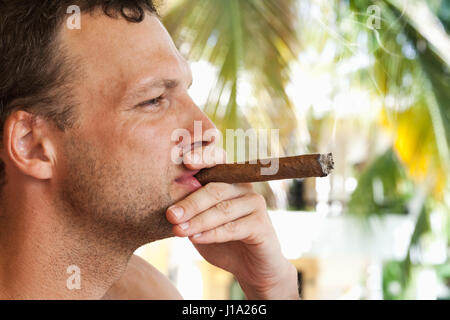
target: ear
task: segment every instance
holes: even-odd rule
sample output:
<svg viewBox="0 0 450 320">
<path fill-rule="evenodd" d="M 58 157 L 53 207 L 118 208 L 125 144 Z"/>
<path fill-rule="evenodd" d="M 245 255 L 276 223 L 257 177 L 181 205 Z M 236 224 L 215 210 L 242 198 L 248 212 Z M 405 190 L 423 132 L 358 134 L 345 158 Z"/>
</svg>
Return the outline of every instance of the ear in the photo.
<svg viewBox="0 0 450 320">
<path fill-rule="evenodd" d="M 54 150 L 50 139 L 46 134 L 47 130 L 43 119 L 40 119 L 25 111 L 16 111 L 8 117 L 5 123 L 4 130 L 4 150 L 5 154 L 16 168 L 20 170 L 23 174 L 42 180 L 51 179 L 54 167 L 51 160 L 54 159 Z"/>
</svg>

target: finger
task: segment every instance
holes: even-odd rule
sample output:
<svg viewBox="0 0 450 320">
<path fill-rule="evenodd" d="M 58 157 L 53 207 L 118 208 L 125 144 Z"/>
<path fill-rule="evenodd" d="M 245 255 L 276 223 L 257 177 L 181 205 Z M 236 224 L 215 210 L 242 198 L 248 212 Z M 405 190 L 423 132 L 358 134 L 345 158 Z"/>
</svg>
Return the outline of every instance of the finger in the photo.
<svg viewBox="0 0 450 320">
<path fill-rule="evenodd" d="M 226 163 L 226 153 L 223 149 L 213 145 L 211 145 L 203 148 L 199 147 L 192 150 L 183 155 L 183 162 L 186 167 L 190 170 L 198 170 L 215 166 L 217 164 Z"/>
<path fill-rule="evenodd" d="M 224 224 L 238 219 L 244 216 L 248 215 L 257 210 L 265 210 L 266 206 L 264 198 L 260 194 L 254 193 L 250 193 L 240 197 L 223 201 L 195 216 L 190 220 L 178 225 L 173 226 L 173 230 L 174 234 L 180 236 L 188 236 L 207 231 L 218 227 Z"/>
<path fill-rule="evenodd" d="M 242 196 L 250 190 L 248 184 L 237 184 L 215 183 L 210 183 L 205 186 L 195 191 L 179 202 L 168 208 L 166 216 L 169 221 L 173 224 L 179 224 L 188 221 L 194 216 L 212 207 L 222 201 Z"/>
<path fill-rule="evenodd" d="M 262 242 L 270 233 L 269 231 L 271 226 L 270 218 L 264 212 L 254 212 L 254 213 L 224 224 L 217 228 L 193 235 L 189 237 L 192 243 L 200 244 L 223 243 L 233 241 L 243 241 L 249 244 L 257 244 Z"/>
</svg>

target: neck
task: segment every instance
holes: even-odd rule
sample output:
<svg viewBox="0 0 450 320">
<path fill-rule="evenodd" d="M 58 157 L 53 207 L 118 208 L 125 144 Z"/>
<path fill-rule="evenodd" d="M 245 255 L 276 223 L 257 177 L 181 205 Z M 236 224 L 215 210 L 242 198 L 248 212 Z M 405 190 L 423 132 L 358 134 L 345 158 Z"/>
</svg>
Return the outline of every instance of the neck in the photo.
<svg viewBox="0 0 450 320">
<path fill-rule="evenodd" d="M 48 205 L 53 202 L 41 192 L 38 198 L 34 190 L 29 189 L 18 196 L 9 197 L 6 190 L 3 196 L 2 210 L 0 216 L 0 298 L 21 299 L 98 299 L 102 297 L 114 282 L 118 280 L 125 270 L 129 259 L 136 247 L 119 245 L 111 241 L 111 237 L 92 228 L 86 228 L 87 221 L 82 222 L 67 218 L 74 215 L 70 212 L 61 212 L 63 209 L 56 205 Z"/>
</svg>

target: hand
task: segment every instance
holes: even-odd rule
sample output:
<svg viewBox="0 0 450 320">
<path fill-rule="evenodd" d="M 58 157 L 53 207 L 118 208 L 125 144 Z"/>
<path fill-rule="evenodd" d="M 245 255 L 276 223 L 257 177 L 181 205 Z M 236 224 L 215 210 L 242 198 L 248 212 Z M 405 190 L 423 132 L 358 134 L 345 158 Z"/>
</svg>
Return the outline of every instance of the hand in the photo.
<svg viewBox="0 0 450 320">
<path fill-rule="evenodd" d="M 201 255 L 210 263 L 234 274 L 249 299 L 298 299 L 297 274 L 295 267 L 283 257 L 279 243 L 267 212 L 264 198 L 259 194 L 254 192 L 252 185 L 246 183 L 238 184 L 211 183 L 195 191 L 179 202 L 168 209 L 166 218 L 174 225 L 173 230 L 175 235 L 189 238 Z M 189 169 L 194 170 L 213 165 L 211 159 L 205 159 L 203 154 L 203 162 L 186 164 Z"/>
</svg>

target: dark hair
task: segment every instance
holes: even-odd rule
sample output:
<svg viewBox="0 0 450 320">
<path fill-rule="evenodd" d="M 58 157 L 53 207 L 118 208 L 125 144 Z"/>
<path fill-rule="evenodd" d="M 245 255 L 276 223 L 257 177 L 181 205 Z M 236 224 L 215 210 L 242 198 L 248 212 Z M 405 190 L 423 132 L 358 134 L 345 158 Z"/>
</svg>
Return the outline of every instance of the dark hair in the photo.
<svg viewBox="0 0 450 320">
<path fill-rule="evenodd" d="M 70 68 L 72 64 L 57 40 L 57 36 L 65 19 L 69 17 L 67 10 L 69 6 L 78 5 L 82 12 L 91 12 L 98 8 L 102 9 L 105 14 L 113 18 L 122 17 L 130 22 L 139 23 L 144 19 L 146 11 L 158 15 L 153 0 L 32 0 L 0 0 L 0 147 L 2 144 L 4 124 L 8 116 L 16 110 L 24 110 L 52 121 L 61 131 L 74 125 L 74 100 L 70 95 L 69 82 Z M 0 188 L 5 182 L 4 162 L 0 160 Z"/>
</svg>

